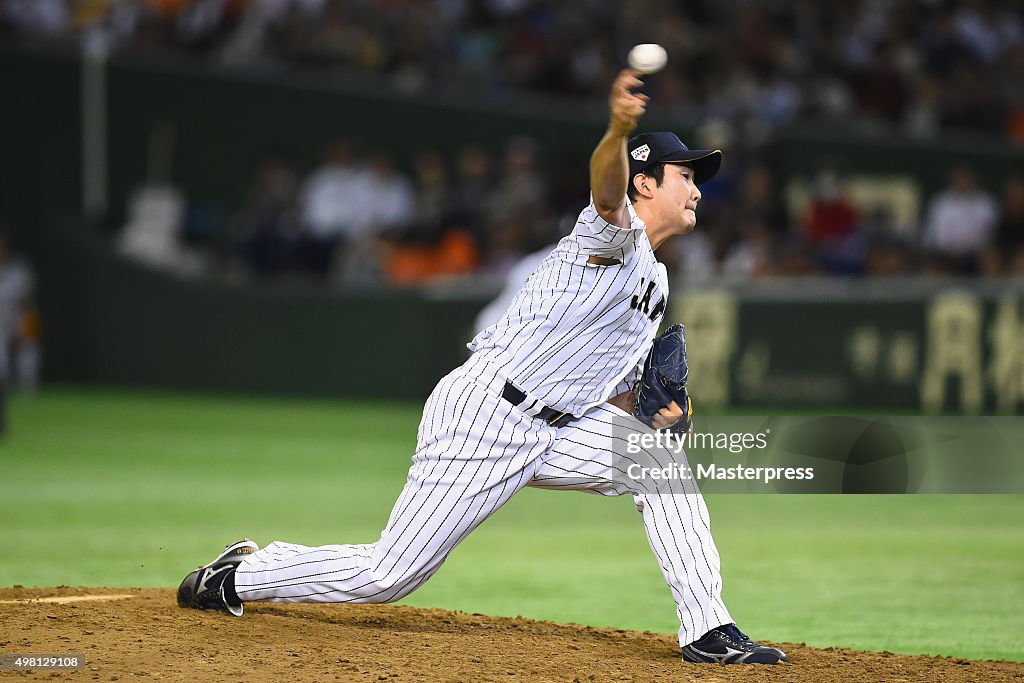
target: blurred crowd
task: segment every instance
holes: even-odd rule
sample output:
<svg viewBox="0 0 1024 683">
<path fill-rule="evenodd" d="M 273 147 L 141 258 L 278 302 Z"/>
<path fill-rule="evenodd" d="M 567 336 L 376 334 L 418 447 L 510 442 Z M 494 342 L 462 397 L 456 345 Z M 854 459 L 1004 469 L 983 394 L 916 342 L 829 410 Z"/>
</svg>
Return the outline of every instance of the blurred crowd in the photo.
<svg viewBox="0 0 1024 683">
<path fill-rule="evenodd" d="M 716 179 L 705 186 L 697 232 L 678 243 L 681 274 L 692 280 L 719 278 L 734 280 L 780 276 L 825 275 L 854 276 L 1024 276 L 1024 175 L 1008 176 L 1002 188 L 982 188 L 971 165 L 950 162 L 947 185 L 929 197 L 922 197 L 918 209 L 901 213 L 899 202 L 871 201 L 853 195 L 854 180 L 845 176 L 839 160 L 824 159 L 814 176 L 803 183 L 783 177 L 763 161 L 755 161 L 735 176 Z M 902 184 L 912 190 L 914 183 L 898 178 L 861 177 L 857 180 L 875 187 Z"/>
<path fill-rule="evenodd" d="M 524 254 L 551 243 L 567 231 L 588 195 L 585 162 L 565 173 L 552 173 L 541 161 L 539 143 L 525 135 L 508 140 L 499 156 L 479 145 L 466 145 L 448 156 L 433 150 L 419 151 L 400 169 L 388 153 L 379 149 L 367 150 L 358 139 L 337 139 L 324 146 L 319 164 L 304 170 L 280 153 L 268 152 L 254 170 L 246 196 L 236 212 L 193 203 L 180 191 L 164 183 L 149 184 L 137 190 L 129 200 L 127 223 L 120 234 L 121 250 L 146 262 L 185 274 L 219 274 L 232 278 L 316 279 L 353 285 L 382 283 L 413 284 L 440 277 L 479 274 L 503 276 Z"/>
<path fill-rule="evenodd" d="M 840 159 L 822 159 L 814 178 L 788 178 L 772 163 L 774 134 L 793 122 L 822 121 L 847 127 L 885 128 L 925 140 L 947 129 L 973 129 L 1012 143 L 1024 143 L 1024 24 L 1021 0 L 861 0 L 829 4 L 807 0 L 581 0 L 567 4 L 544 0 L 0 0 L 0 38 L 85 47 L 128 57 L 142 54 L 274 72 L 301 69 L 382 80 L 408 92 L 537 93 L 602 99 L 631 44 L 656 41 L 669 47 L 670 67 L 647 81 L 660 113 L 697 134 L 698 145 L 727 148 L 728 162 L 718 177 L 703 187 L 699 231 L 658 256 L 687 279 L 744 279 L 791 275 L 1024 275 L 1024 174 L 984 187 L 974 169 L 950 159 L 947 186 L 932 196 L 917 196 L 913 179 L 900 200 L 864 201 L 864 178 L 848 177 Z M 358 138 L 330 142 L 312 168 L 269 150 L 254 171 L 241 206 L 198 204 L 168 183 L 151 181 L 131 196 L 119 240 L 123 252 L 182 274 L 261 279 L 313 278 L 349 284 L 410 283 L 477 274 L 504 276 L 520 258 L 555 241 L 569 230 L 587 197 L 585 160 L 546 160 L 536 140 L 520 136 L 505 141 L 503 153 L 479 146 L 421 151 L 397 161 L 381 150 L 362 148 Z"/>
<path fill-rule="evenodd" d="M 927 138 L 946 126 L 1000 132 L 1017 141 L 1024 140 L 1024 29 L 1021 0 L 856 0 L 831 4 L 809 0 L 629 0 L 579 0 L 571 3 L 548 0 L 0 0 L 0 35 L 99 46 L 116 53 L 169 53 L 243 68 L 266 69 L 306 68 L 382 78 L 407 91 L 458 89 L 488 92 L 526 90 L 565 95 L 602 97 L 631 44 L 656 41 L 670 48 L 670 68 L 650 80 L 650 89 L 661 105 L 681 116 L 722 118 L 749 137 L 800 118 L 898 127 L 910 134 Z"/>
<path fill-rule="evenodd" d="M 476 275 L 504 278 L 525 255 L 551 245 L 570 230 L 588 197 L 586 159 L 574 160 L 571 168 L 549 168 L 535 139 L 523 136 L 508 139 L 500 156 L 470 144 L 449 155 L 421 150 L 401 169 L 385 151 L 363 149 L 357 139 L 336 140 L 325 146 L 320 164 L 304 170 L 279 153 L 267 153 L 254 170 L 245 200 L 236 211 L 191 202 L 174 187 L 156 184 L 143 187 L 132 196 L 120 243 L 123 252 L 186 275 L 206 274 L 237 279 L 312 279 L 349 285 L 412 284 Z M 870 276 L 935 275 L 964 276 L 1024 276 L 1024 175 L 1009 176 L 1002 187 L 982 187 L 972 167 L 951 160 L 947 185 L 930 196 L 918 196 L 907 212 L 891 201 L 866 202 L 851 191 L 855 184 L 836 159 L 823 159 L 813 178 L 787 178 L 771 165 L 772 155 L 763 150 L 756 154 L 732 154 L 717 177 L 702 186 L 698 230 L 659 251 L 659 257 L 678 275 L 690 281 L 812 275 Z M 898 178 L 866 178 L 878 188 L 901 187 Z"/>
</svg>

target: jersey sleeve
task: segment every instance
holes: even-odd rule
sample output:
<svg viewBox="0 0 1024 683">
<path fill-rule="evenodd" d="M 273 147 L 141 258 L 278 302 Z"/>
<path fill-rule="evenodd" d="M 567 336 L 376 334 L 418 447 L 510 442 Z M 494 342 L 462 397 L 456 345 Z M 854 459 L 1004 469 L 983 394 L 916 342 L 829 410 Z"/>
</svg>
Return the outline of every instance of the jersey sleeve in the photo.
<svg viewBox="0 0 1024 683">
<path fill-rule="evenodd" d="M 589 256 L 618 257 L 622 258 L 634 248 L 637 240 L 646 226 L 642 220 L 638 218 L 631 204 L 627 198 L 627 208 L 630 218 L 630 228 L 624 228 L 608 223 L 598 212 L 592 198 L 590 204 L 583 210 L 578 218 L 572 234 L 579 246 L 580 252 Z"/>
</svg>

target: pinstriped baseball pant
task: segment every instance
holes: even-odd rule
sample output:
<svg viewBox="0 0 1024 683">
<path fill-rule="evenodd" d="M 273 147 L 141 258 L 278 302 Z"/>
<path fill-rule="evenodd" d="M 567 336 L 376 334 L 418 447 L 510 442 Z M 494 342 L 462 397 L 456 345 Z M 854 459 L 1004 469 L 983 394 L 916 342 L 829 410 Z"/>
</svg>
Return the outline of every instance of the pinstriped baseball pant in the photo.
<svg viewBox="0 0 1024 683">
<path fill-rule="evenodd" d="M 597 407 L 570 424 L 557 429 L 524 414 L 500 397 L 494 377 L 473 379 L 465 368 L 458 368 L 440 381 L 426 403 L 418 434 L 418 444 L 406 484 L 377 543 L 312 547 L 276 541 L 245 559 L 235 574 L 236 591 L 243 601 L 384 603 L 399 600 L 431 578 L 457 544 L 524 486 L 585 491 L 605 495 L 633 494 L 652 548 L 678 607 L 680 645 L 690 643 L 714 627 L 733 621 L 722 601 L 718 553 L 712 540 L 707 508 L 693 481 L 677 481 L 678 490 L 657 494 L 635 492 L 624 477 L 612 478 L 611 421 L 628 418 L 624 412 L 607 405 Z"/>
</svg>

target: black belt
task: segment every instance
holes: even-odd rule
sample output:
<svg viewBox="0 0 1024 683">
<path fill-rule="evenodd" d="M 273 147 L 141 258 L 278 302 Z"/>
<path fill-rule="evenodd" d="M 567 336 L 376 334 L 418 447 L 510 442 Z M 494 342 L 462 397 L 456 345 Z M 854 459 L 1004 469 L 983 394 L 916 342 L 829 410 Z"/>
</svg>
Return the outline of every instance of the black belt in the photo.
<svg viewBox="0 0 1024 683">
<path fill-rule="evenodd" d="M 561 427 L 577 419 L 574 415 L 545 406 L 536 400 L 528 405 L 524 405 L 528 400 L 526 394 L 506 380 L 502 393 L 502 398 L 528 414 L 545 422 L 552 427 Z"/>
</svg>

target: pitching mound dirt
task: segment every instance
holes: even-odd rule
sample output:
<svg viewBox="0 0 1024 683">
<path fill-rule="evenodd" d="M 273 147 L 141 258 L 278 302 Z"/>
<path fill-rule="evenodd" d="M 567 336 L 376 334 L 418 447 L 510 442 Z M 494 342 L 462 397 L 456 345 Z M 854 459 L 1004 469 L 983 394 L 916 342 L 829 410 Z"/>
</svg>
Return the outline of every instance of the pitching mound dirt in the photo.
<svg viewBox="0 0 1024 683">
<path fill-rule="evenodd" d="M 800 644 L 779 643 L 789 654 L 790 664 L 777 667 L 694 665 L 681 662 L 673 635 L 589 627 L 394 606 L 249 604 L 243 618 L 177 608 L 172 589 L 17 588 L 0 591 L 0 653 L 84 655 L 87 665 L 79 671 L 0 672 L 0 676 L 46 679 L 115 680 L 133 678 L 204 681 L 225 678 L 229 680 L 318 681 L 694 681 L 849 682 L 944 681 L 1024 681 L 1024 664 L 809 648 Z M 45 600 L 41 598 L 90 597 L 85 600 Z"/>
</svg>

